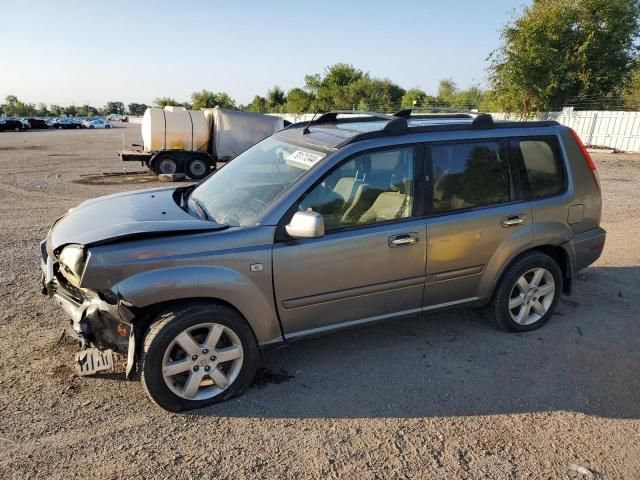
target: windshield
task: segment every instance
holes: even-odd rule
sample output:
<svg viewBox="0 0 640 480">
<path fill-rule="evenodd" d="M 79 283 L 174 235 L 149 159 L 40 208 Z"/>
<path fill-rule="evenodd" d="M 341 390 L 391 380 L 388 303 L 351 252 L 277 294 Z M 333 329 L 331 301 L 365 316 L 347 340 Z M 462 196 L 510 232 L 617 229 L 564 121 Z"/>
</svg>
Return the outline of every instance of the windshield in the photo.
<svg viewBox="0 0 640 480">
<path fill-rule="evenodd" d="M 245 151 L 228 164 L 215 173 L 195 189 L 189 198 L 189 207 L 196 212 L 200 211 L 216 222 L 232 226 L 246 226 L 255 224 L 257 219 L 274 201 L 278 196 L 292 185 L 308 170 L 320 160 L 325 157 L 326 153 L 297 146 L 273 137 L 269 137 Z"/>
</svg>

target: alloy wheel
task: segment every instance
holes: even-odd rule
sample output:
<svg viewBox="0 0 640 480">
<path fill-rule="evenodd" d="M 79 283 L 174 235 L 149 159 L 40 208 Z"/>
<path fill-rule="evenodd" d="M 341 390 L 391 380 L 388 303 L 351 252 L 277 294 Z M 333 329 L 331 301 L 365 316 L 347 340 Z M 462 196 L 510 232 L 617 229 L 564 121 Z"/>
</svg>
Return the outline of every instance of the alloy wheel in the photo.
<svg viewBox="0 0 640 480">
<path fill-rule="evenodd" d="M 182 398 L 189 400 L 203 400 L 212 398 L 218 395 L 230 386 L 237 378 L 241 370 L 244 358 L 242 345 L 239 337 L 231 328 L 217 323 L 202 323 L 189 328 L 181 332 L 170 342 L 165 351 L 162 363 L 162 374 L 167 387 L 175 394 Z"/>
<path fill-rule="evenodd" d="M 509 299 L 508 307 L 512 320 L 518 324 L 523 325 L 530 325 L 540 320 L 547 312 L 551 308 L 555 294 L 555 285 L 553 276 L 550 271 L 543 268 L 536 268 L 528 271 L 519 277 L 512 289 Z"/>
</svg>

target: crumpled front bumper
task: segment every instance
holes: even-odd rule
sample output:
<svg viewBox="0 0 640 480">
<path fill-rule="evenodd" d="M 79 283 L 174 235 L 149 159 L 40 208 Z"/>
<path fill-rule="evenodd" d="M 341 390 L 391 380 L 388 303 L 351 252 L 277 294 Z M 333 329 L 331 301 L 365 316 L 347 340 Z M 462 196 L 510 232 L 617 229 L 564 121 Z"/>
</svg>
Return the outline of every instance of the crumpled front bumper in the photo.
<svg viewBox="0 0 640 480">
<path fill-rule="evenodd" d="M 41 262 L 42 278 L 42 293 L 47 295 L 53 299 L 68 316 L 67 330 L 82 343 L 83 348 L 89 345 L 101 349 L 112 349 L 120 353 L 126 353 L 128 349 L 131 326 L 130 322 L 135 318 L 134 313 L 125 305 L 121 299 L 114 303 L 110 303 L 101 297 L 95 292 L 82 291 L 82 299 L 78 292 L 73 292 L 64 285 L 54 274 L 53 262 L 51 257 L 43 255 Z"/>
</svg>

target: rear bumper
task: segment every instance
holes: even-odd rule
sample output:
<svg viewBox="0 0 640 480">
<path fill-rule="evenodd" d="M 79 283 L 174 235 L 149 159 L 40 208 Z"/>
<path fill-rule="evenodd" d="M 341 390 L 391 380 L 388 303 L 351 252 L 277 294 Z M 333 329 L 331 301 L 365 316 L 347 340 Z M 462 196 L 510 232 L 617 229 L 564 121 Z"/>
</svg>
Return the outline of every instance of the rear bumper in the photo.
<svg viewBox="0 0 640 480">
<path fill-rule="evenodd" d="M 606 238 L 606 231 L 599 227 L 575 235 L 574 242 L 575 259 L 574 270 L 575 272 L 587 267 L 593 263 L 601 256 L 604 246 Z"/>
</svg>

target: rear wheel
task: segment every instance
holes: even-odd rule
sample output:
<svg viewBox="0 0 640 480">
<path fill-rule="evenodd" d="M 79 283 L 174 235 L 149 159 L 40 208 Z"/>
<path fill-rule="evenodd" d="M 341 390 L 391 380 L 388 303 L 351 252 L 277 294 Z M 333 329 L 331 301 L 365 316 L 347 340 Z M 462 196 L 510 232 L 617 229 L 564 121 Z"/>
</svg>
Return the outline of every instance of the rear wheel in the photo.
<svg viewBox="0 0 640 480">
<path fill-rule="evenodd" d="M 205 178 L 210 172 L 210 164 L 205 158 L 201 157 L 196 157 L 188 160 L 186 167 L 185 172 L 187 176 L 194 180 L 199 180 Z"/>
<path fill-rule="evenodd" d="M 501 329 L 509 331 L 529 331 L 539 328 L 545 324 L 553 314 L 562 291 L 563 278 L 562 272 L 554 259 L 541 252 L 532 252 L 524 255 L 516 260 L 506 271 L 497 287 L 491 302 L 487 307 L 489 318 Z"/>
<path fill-rule="evenodd" d="M 199 408 L 226 400 L 243 392 L 252 382 L 259 360 L 259 350 L 253 333 L 243 317 L 233 309 L 223 305 L 204 303 L 196 303 L 169 310 L 159 316 L 158 320 L 150 328 L 145 338 L 141 361 L 142 383 L 147 393 L 154 402 L 164 409 L 171 411 L 179 411 Z"/>
<path fill-rule="evenodd" d="M 156 163 L 157 169 L 157 173 L 162 174 L 173 174 L 178 172 L 178 166 L 176 161 L 172 158 L 167 156 L 163 156 L 162 158 L 158 159 Z"/>
</svg>

